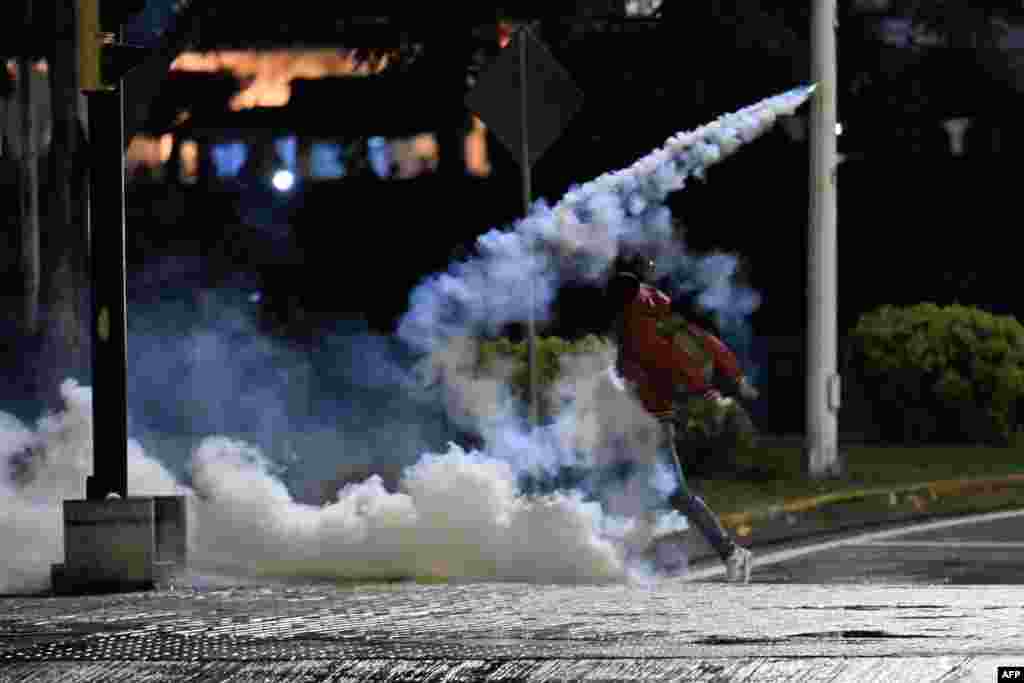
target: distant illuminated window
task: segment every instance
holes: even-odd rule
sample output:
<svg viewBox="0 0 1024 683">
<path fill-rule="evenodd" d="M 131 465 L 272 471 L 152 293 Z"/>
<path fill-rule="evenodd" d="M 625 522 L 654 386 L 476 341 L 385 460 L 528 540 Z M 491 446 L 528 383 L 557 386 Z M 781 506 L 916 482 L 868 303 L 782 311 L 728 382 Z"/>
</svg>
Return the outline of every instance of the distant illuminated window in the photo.
<svg viewBox="0 0 1024 683">
<path fill-rule="evenodd" d="M 490 175 L 492 170 L 488 151 L 486 131 L 486 127 L 478 117 L 472 116 L 473 127 L 466 135 L 464 139 L 464 159 L 467 172 L 478 177 L 486 177 Z"/>
<path fill-rule="evenodd" d="M 313 143 L 311 147 L 311 170 L 313 178 L 322 179 L 335 179 L 343 177 L 346 171 L 342 156 L 342 146 L 336 143 Z"/>
<path fill-rule="evenodd" d="M 627 0 L 626 5 L 626 12 L 627 16 L 638 17 L 643 17 L 652 16 L 662 7 L 662 0 Z"/>
<path fill-rule="evenodd" d="M 247 147 L 245 143 L 238 142 L 214 144 L 212 148 L 212 156 L 217 177 L 236 177 L 239 173 L 247 158 Z"/>
<path fill-rule="evenodd" d="M 181 163 L 180 174 L 180 178 L 182 182 L 193 183 L 198 179 L 199 157 L 199 144 L 194 140 L 184 140 L 180 147 L 180 159 Z"/>
<path fill-rule="evenodd" d="M 394 160 L 395 176 L 400 179 L 408 179 L 435 172 L 438 168 L 440 151 L 436 136 L 430 133 L 425 133 L 408 138 L 392 140 L 390 146 L 392 156 Z"/>
<path fill-rule="evenodd" d="M 913 24 L 909 19 L 894 17 L 887 17 L 881 20 L 879 27 L 882 41 L 890 45 L 909 45 L 913 36 Z"/>
<path fill-rule="evenodd" d="M 390 178 L 391 174 L 392 156 L 390 146 L 385 138 L 381 137 L 372 137 L 368 139 L 368 153 L 370 162 L 373 169 L 377 176 L 384 179 Z"/>
<path fill-rule="evenodd" d="M 275 140 L 275 149 L 281 161 L 286 168 L 293 169 L 297 168 L 297 139 L 295 135 Z"/>
</svg>

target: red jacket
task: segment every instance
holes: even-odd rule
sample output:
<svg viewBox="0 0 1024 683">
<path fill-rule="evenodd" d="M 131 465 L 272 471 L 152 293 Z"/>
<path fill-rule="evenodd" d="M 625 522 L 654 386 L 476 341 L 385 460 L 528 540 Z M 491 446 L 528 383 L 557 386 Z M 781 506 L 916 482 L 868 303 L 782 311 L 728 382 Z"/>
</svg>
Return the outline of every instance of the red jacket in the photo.
<svg viewBox="0 0 1024 683">
<path fill-rule="evenodd" d="M 706 379 L 702 359 L 694 357 L 657 332 L 658 321 L 671 315 L 671 300 L 667 295 L 653 287 L 641 284 L 635 296 L 627 302 L 618 322 L 619 371 L 636 389 L 639 398 L 646 409 L 656 417 L 667 417 L 673 413 L 673 401 L 677 386 L 681 385 L 692 393 L 705 393 L 713 388 Z M 743 376 L 735 355 L 720 339 L 691 323 L 689 327 L 691 334 L 703 341 L 716 370 L 738 381 Z"/>
</svg>

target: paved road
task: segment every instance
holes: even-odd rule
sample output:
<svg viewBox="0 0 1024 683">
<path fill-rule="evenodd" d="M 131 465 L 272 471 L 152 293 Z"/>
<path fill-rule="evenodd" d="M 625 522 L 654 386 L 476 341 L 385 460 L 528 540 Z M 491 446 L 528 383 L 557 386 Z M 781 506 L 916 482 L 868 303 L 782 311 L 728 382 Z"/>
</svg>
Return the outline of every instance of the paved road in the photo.
<svg viewBox="0 0 1024 683">
<path fill-rule="evenodd" d="M 987 584 L 1024 585 L 1024 510 L 925 523 L 879 532 L 853 535 L 826 543 L 760 553 L 755 578 L 758 583 L 884 583 L 967 585 Z M 712 580 L 721 577 L 722 569 L 717 564 L 705 565 L 689 574 L 690 580 Z"/>
<path fill-rule="evenodd" d="M 8 598 L 0 600 L 0 681 L 55 680 L 149 681 L 350 680 L 739 680 L 906 681 L 995 680 L 996 664 L 1024 664 L 1024 585 L 963 585 L 968 577 L 1019 579 L 1024 550 L 1018 527 L 1021 516 L 990 516 L 979 522 L 846 539 L 818 549 L 790 549 L 768 558 L 750 586 L 723 584 L 709 569 L 703 580 L 666 580 L 647 586 L 569 586 L 521 584 L 375 585 L 248 584 L 196 576 L 177 590 L 125 595 L 66 598 Z"/>
</svg>

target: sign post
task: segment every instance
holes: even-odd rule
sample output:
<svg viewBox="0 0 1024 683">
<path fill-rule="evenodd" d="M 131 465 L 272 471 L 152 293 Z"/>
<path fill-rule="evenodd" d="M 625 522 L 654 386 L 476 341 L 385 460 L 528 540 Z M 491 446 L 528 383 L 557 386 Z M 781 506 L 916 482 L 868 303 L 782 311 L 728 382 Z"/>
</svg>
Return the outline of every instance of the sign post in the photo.
<svg viewBox="0 0 1024 683">
<path fill-rule="evenodd" d="M 565 70 L 528 28 L 522 27 L 514 33 L 511 41 L 500 56 L 482 73 L 478 83 L 465 100 L 468 107 L 479 116 L 511 153 L 516 154 L 521 168 L 523 215 L 528 215 L 532 201 L 532 167 L 556 140 L 582 105 L 582 93 Z M 536 297 L 535 284 L 531 278 L 529 293 L 530 301 L 528 320 L 529 415 L 531 424 L 535 426 L 539 423 L 538 379 L 536 356 Z M 517 107 L 507 107 L 510 94 L 517 98 Z"/>
</svg>

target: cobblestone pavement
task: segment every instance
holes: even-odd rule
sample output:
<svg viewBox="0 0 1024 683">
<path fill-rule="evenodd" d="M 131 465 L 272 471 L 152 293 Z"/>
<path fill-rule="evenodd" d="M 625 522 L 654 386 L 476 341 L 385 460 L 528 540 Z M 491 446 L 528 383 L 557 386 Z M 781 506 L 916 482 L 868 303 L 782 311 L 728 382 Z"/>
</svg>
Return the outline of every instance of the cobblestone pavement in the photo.
<svg viewBox="0 0 1024 683">
<path fill-rule="evenodd" d="M 1004 586 L 818 585 L 735 585 L 667 580 L 646 586 L 571 586 L 516 584 L 421 585 L 408 583 L 352 586 L 267 584 L 232 585 L 225 581 L 194 577 L 175 590 L 90 597 L 21 597 L 0 599 L 0 681 L 71 680 L 77 681 L 420 680 L 784 680 L 873 681 L 995 680 L 995 663 L 1024 663 L 1024 588 Z"/>
</svg>

